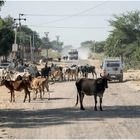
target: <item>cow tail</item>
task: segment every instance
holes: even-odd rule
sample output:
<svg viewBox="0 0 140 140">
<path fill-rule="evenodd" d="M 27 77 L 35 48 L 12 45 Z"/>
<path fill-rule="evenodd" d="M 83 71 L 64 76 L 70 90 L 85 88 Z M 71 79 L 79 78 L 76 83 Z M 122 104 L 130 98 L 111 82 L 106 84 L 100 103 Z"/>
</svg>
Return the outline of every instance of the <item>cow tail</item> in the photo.
<svg viewBox="0 0 140 140">
<path fill-rule="evenodd" d="M 79 79 L 78 81 L 77 80 L 75 84 L 77 88 L 77 97 L 75 106 L 79 105 L 78 104 L 79 96 L 78 97 L 79 93 L 79 89 L 78 84 L 79 86 L 78 82 L 79 83 Z"/>
<path fill-rule="evenodd" d="M 77 93 L 77 97 L 75 106 L 79 105 L 78 104 L 78 91 Z"/>
</svg>

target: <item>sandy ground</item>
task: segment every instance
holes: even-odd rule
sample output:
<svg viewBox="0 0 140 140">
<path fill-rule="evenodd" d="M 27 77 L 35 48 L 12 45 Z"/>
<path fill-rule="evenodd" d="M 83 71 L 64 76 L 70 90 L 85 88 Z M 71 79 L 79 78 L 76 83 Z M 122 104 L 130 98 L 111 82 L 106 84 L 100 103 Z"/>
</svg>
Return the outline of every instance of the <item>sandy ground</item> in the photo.
<svg viewBox="0 0 140 140">
<path fill-rule="evenodd" d="M 36 101 L 32 100 L 31 103 L 23 103 L 24 92 L 16 92 L 16 103 L 9 103 L 10 95 L 5 87 L 0 87 L 0 126 L 0 138 L 6 139 L 6 138 L 10 139 L 14 138 L 19 139 L 42 139 L 40 138 L 49 139 L 72 139 L 70 138 L 77 139 L 94 139 L 92 138 L 101 139 L 116 139 L 126 138 L 136 139 L 134 138 L 140 139 L 140 88 L 140 71 L 130 70 L 124 73 L 124 83 L 113 82 L 109 83 L 109 87 L 110 88 L 106 89 L 103 101 L 103 107 L 104 111 L 94 111 L 93 108 L 94 103 L 92 97 L 86 96 L 84 100 L 85 111 L 81 111 L 79 108 L 79 104 L 77 107 L 74 106 L 76 101 L 76 90 L 74 81 L 66 82 L 58 82 L 50 86 L 51 101 L 47 99 L 48 96 L 46 92 L 44 100 L 37 99 Z M 101 72 L 98 60 L 94 61 L 89 61 L 90 64 L 96 64 L 97 68 L 98 77 Z M 87 63 L 87 61 L 83 61 L 79 63 Z M 31 97 L 33 98 L 33 94 L 31 91 Z M 65 63 L 62 64 L 65 65 Z"/>
</svg>

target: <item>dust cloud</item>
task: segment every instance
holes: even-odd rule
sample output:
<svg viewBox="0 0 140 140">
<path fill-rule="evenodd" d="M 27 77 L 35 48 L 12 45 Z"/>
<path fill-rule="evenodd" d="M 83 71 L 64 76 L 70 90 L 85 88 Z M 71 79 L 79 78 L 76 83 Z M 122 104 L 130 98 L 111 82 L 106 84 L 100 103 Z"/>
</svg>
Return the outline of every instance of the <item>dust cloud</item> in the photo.
<svg viewBox="0 0 140 140">
<path fill-rule="evenodd" d="M 79 59 L 84 59 L 82 60 L 87 59 L 88 59 L 90 52 L 90 48 L 80 48 L 82 47 L 78 48 L 66 47 L 62 50 L 61 55 L 63 56 L 67 56 L 70 49 L 77 49 L 78 53 Z"/>
<path fill-rule="evenodd" d="M 79 59 L 88 59 L 90 51 L 90 49 L 88 48 L 79 48 L 77 49 L 79 54 Z"/>
</svg>

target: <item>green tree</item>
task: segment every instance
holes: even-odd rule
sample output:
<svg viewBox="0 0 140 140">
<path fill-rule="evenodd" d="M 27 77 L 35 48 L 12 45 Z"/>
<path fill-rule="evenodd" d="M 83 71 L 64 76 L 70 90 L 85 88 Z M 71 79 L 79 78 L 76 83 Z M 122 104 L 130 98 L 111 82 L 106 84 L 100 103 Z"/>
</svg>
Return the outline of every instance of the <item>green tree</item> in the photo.
<svg viewBox="0 0 140 140">
<path fill-rule="evenodd" d="M 12 25 L 12 21 L 10 20 L 13 20 L 9 17 L 8 17 L 4 19 L 0 19 L 0 56 L 4 56 L 6 57 L 8 56 L 12 49 L 12 45 L 14 41 L 14 33 Z"/>
<path fill-rule="evenodd" d="M 4 5 L 4 1 L 2 0 L 0 0 L 0 9 L 2 5 L 3 6 Z"/>
<path fill-rule="evenodd" d="M 51 41 L 51 45 L 53 50 L 55 50 L 59 52 L 61 52 L 63 48 L 62 49 L 63 43 L 64 42 L 57 42 L 56 40 L 52 40 L 54 41 Z"/>
<path fill-rule="evenodd" d="M 34 47 L 36 48 L 40 48 L 38 47 L 42 46 L 42 42 L 37 32 L 35 31 L 34 31 L 27 26 L 23 25 L 21 27 L 21 31 L 19 27 L 17 29 L 17 33 L 18 31 L 17 36 L 17 44 L 20 44 L 24 46 L 29 48 L 30 46 L 30 38 L 31 36 L 31 41 L 33 44 L 33 36 L 34 38 Z"/>
<path fill-rule="evenodd" d="M 91 40 L 89 41 L 81 42 L 80 46 L 81 44 L 81 48 L 87 48 L 85 47 L 89 48 L 92 48 L 93 44 L 93 41 Z"/>
<path fill-rule="evenodd" d="M 140 12 L 138 11 L 134 11 L 136 12 L 129 12 L 126 14 L 122 14 L 119 16 L 114 15 L 114 19 L 109 21 L 110 25 L 114 28 L 113 29 L 110 34 L 106 41 L 105 51 L 108 56 L 117 56 L 122 58 L 123 61 L 123 58 L 125 62 L 125 60 L 130 61 L 137 61 L 138 57 L 136 51 L 139 52 L 138 50 L 140 49 L 139 41 L 140 37 Z M 131 56 L 130 54 L 131 52 Z M 135 56 L 137 57 L 134 57 Z"/>
</svg>

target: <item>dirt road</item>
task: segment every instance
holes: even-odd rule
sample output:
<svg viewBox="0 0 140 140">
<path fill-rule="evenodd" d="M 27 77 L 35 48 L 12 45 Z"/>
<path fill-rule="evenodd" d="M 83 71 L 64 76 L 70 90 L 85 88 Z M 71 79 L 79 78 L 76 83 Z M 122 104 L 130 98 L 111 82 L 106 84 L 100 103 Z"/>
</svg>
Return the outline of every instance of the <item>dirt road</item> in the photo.
<svg viewBox="0 0 140 140">
<path fill-rule="evenodd" d="M 78 139 L 94 139 L 92 138 L 101 139 L 109 139 L 113 138 L 119 139 L 123 138 L 140 139 L 140 89 L 134 87 L 131 83 L 126 81 L 127 82 L 119 83 L 109 83 L 109 88 L 105 92 L 103 102 L 103 107 L 104 111 L 94 111 L 93 109 L 94 101 L 92 97 L 86 96 L 84 100 L 85 111 L 81 111 L 79 108 L 79 104 L 77 107 L 74 106 L 76 101 L 76 89 L 74 81 L 68 82 L 61 82 L 50 85 L 51 100 L 47 100 L 47 92 L 45 95 L 45 99 L 43 100 L 37 99 L 36 101 L 32 100 L 31 103 L 23 103 L 23 98 L 24 94 L 17 92 L 16 95 L 16 103 L 10 103 L 9 101 L 10 95 L 5 87 L 0 87 L 0 95 L 1 93 L 0 102 L 0 138 L 33 139 L 31 138 L 41 139 L 39 138 L 50 139 L 67 139 L 75 138 Z"/>
</svg>

